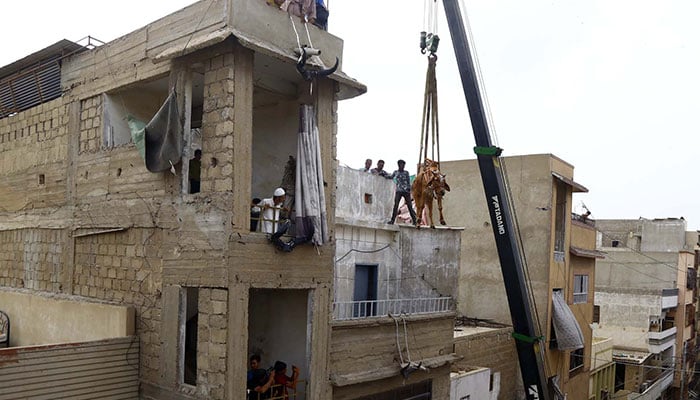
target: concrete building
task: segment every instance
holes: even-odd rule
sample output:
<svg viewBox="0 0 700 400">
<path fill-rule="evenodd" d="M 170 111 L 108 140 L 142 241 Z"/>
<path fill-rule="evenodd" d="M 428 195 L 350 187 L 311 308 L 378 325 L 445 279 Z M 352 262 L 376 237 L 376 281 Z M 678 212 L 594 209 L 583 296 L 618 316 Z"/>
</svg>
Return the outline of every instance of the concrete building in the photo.
<svg viewBox="0 0 700 400">
<path fill-rule="evenodd" d="M 457 295 L 461 228 L 421 229 L 401 224 L 390 225 L 384 224 L 391 214 L 395 187 L 393 181 L 346 167 L 338 167 L 337 179 L 336 238 L 336 253 L 334 275 L 333 320 L 331 327 L 331 379 L 334 399 L 417 398 L 449 399 L 451 391 L 483 394 L 484 373 L 487 393 L 490 374 L 488 369 L 471 369 L 460 374 L 451 390 L 451 366 L 459 357 L 453 353 L 454 301 Z M 409 363 L 422 368 L 414 371 L 401 368 Z"/>
<path fill-rule="evenodd" d="M 611 337 L 614 343 L 617 366 L 617 387 L 653 400 L 658 392 L 675 399 L 687 399 L 690 380 L 693 376 L 696 356 L 696 335 L 695 320 L 696 312 L 697 262 L 696 258 L 697 234 L 688 234 L 686 220 L 672 218 L 648 220 L 596 220 L 598 235 L 598 248 L 606 252 L 606 258 L 596 265 L 596 306 L 600 320 L 596 326 L 596 335 Z"/>
<path fill-rule="evenodd" d="M 613 343 L 611 338 L 606 338 L 594 337 L 592 345 L 590 367 L 590 371 L 589 399 L 594 400 L 607 400 L 613 395 L 615 383 L 615 364 L 613 360 Z"/>
<path fill-rule="evenodd" d="M 595 250 L 595 236 L 593 228 L 584 223 L 572 222 L 572 193 L 588 191 L 573 180 L 573 166 L 550 154 L 507 157 L 500 159 L 505 170 L 527 262 L 529 283 L 537 312 L 536 320 L 544 338 L 547 378 L 559 377 L 559 386 L 569 399 L 588 399 L 592 333 L 590 326 L 593 310 L 593 287 L 595 258 L 601 255 Z M 500 267 L 487 208 L 480 173 L 475 160 L 441 162 L 441 170 L 446 174 L 452 190 L 444 199 L 447 224 L 463 226 L 460 275 L 460 291 L 457 308 L 459 315 L 488 320 L 510 325 L 511 321 Z M 553 308 L 553 296 L 562 296 L 582 331 L 584 348 L 572 351 L 558 350 L 552 322 Z"/>
<path fill-rule="evenodd" d="M 512 327 L 487 321 L 464 318 L 458 318 L 454 336 L 454 352 L 462 358 L 454 363 L 453 370 L 457 375 L 462 371 L 470 371 L 476 366 L 489 369 L 490 379 L 491 398 L 505 400 L 522 398 L 524 394 L 522 382 L 518 368 L 516 347 L 512 335 Z"/>
<path fill-rule="evenodd" d="M 244 399 L 248 355 L 261 352 L 265 367 L 281 359 L 302 369 L 297 398 L 330 399 L 335 390 L 331 379 L 331 327 L 334 279 L 336 182 L 335 139 L 338 101 L 364 93 L 365 87 L 339 71 L 313 83 L 313 92 L 295 68 L 297 43 L 291 23 L 304 33 L 301 22 L 259 0 L 202 0 L 102 46 L 90 50 L 64 40 L 0 70 L 0 285 L 3 292 L 21 291 L 34 299 L 21 309 L 9 310 L 13 326 L 25 326 L 41 303 L 65 295 L 78 302 L 129 305 L 135 310 L 135 334 L 138 338 L 140 397 L 144 399 Z M 319 152 L 326 206 L 330 241 L 319 247 L 300 246 L 290 253 L 277 252 L 263 233 L 250 231 L 251 197 L 267 198 L 279 186 L 288 157 L 297 153 L 300 104 L 314 104 L 319 136 Z M 177 94 L 185 148 L 181 158 L 168 159 L 174 171 L 149 173 L 126 124 L 133 119 L 148 121 L 173 91 Z M 342 39 L 309 25 L 309 34 L 327 67 L 342 57 Z M 188 184 L 189 161 L 197 148 L 202 152 L 199 193 Z M 84 330 L 92 325 L 60 326 L 48 321 L 38 329 Z M 11 336 L 12 346 L 22 346 L 22 331 Z"/>
</svg>

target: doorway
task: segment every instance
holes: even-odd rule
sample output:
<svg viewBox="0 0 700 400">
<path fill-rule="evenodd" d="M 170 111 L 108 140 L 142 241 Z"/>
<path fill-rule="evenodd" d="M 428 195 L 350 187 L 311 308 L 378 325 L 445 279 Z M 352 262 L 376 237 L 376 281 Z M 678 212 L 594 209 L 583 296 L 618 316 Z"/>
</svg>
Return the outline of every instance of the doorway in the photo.
<svg viewBox="0 0 700 400">
<path fill-rule="evenodd" d="M 378 265 L 356 264 L 355 269 L 355 274 L 353 300 L 355 302 L 353 309 L 353 317 L 361 317 L 376 316 L 377 311 L 378 271 Z"/>
</svg>

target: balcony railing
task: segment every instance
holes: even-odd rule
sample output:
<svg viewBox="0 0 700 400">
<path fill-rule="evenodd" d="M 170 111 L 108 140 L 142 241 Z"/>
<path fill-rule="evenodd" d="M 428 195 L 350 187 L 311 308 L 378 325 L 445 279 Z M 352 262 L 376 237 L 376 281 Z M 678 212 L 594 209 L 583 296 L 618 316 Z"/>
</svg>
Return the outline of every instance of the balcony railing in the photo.
<svg viewBox="0 0 700 400">
<path fill-rule="evenodd" d="M 637 393 L 628 394 L 627 400 L 654 400 L 660 397 L 668 387 L 670 387 L 673 381 L 673 371 L 667 371 L 659 375 L 661 376 L 656 377 L 652 380 L 647 380 L 641 384 Z"/>
<path fill-rule="evenodd" d="M 452 297 L 437 297 L 435 298 L 395 299 L 387 300 L 358 301 L 340 302 L 334 302 L 333 314 L 334 320 L 347 320 L 386 316 L 390 314 L 394 315 L 404 314 L 411 315 L 449 312 L 452 308 Z"/>
<path fill-rule="evenodd" d="M 664 330 L 654 330 L 650 329 L 648 333 L 648 337 L 650 342 L 655 341 L 666 341 L 663 340 L 671 337 L 675 337 L 676 331 L 677 333 L 677 329 L 675 326 Z"/>
</svg>

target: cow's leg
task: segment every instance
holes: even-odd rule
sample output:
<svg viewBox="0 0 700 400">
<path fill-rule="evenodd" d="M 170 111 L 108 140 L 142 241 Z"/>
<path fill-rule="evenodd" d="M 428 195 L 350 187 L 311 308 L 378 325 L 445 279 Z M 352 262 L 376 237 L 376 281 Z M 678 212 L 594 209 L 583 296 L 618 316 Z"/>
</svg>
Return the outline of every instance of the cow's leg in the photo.
<svg viewBox="0 0 700 400">
<path fill-rule="evenodd" d="M 416 211 L 415 209 L 416 217 L 416 226 L 420 226 L 421 224 L 425 222 L 422 217 L 423 213 L 424 203 L 423 205 L 423 200 L 422 196 L 418 196 L 415 200 L 416 200 Z"/>
<path fill-rule="evenodd" d="M 446 225 L 446 223 L 443 214 L 442 200 L 442 196 L 441 195 L 437 195 L 437 201 L 439 213 L 440 221 L 441 225 Z"/>
<path fill-rule="evenodd" d="M 433 196 L 431 195 L 427 196 L 426 203 L 426 204 L 428 211 L 428 217 L 430 221 L 430 226 L 431 228 L 435 228 L 433 220 Z"/>
<path fill-rule="evenodd" d="M 422 203 L 423 205 L 422 196 L 422 192 L 421 185 L 423 177 L 421 171 L 415 178 L 411 188 L 411 197 L 415 200 L 416 206 L 416 210 L 415 210 L 417 221 L 418 226 L 422 221 Z M 410 207 L 410 198 L 408 204 Z"/>
</svg>

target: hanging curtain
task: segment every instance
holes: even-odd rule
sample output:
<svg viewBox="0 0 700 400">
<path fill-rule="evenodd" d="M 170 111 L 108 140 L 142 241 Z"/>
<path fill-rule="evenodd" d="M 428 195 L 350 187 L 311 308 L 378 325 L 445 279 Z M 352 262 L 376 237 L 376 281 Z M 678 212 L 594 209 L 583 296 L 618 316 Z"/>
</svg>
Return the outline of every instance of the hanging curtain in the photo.
<svg viewBox="0 0 700 400">
<path fill-rule="evenodd" d="M 177 98 L 176 93 L 173 91 L 157 113 L 145 127 L 145 160 L 147 169 L 151 172 L 160 172 L 168 170 L 174 165 L 179 163 L 181 159 L 183 144 L 183 128 L 180 122 L 178 111 Z"/>
<path fill-rule="evenodd" d="M 302 105 L 300 109 L 300 124 L 298 140 L 296 171 L 295 203 L 296 215 L 295 221 L 296 225 L 295 237 L 309 237 L 313 232 L 312 241 L 315 245 L 321 245 L 328 241 L 328 230 L 322 164 L 318 130 L 314 108 L 310 105 Z"/>
<path fill-rule="evenodd" d="M 553 317 L 552 319 L 557 341 L 557 348 L 562 351 L 579 349 L 584 347 L 584 343 L 583 334 L 573 313 L 567 304 L 563 296 L 562 291 L 558 290 L 553 292 Z"/>
</svg>

